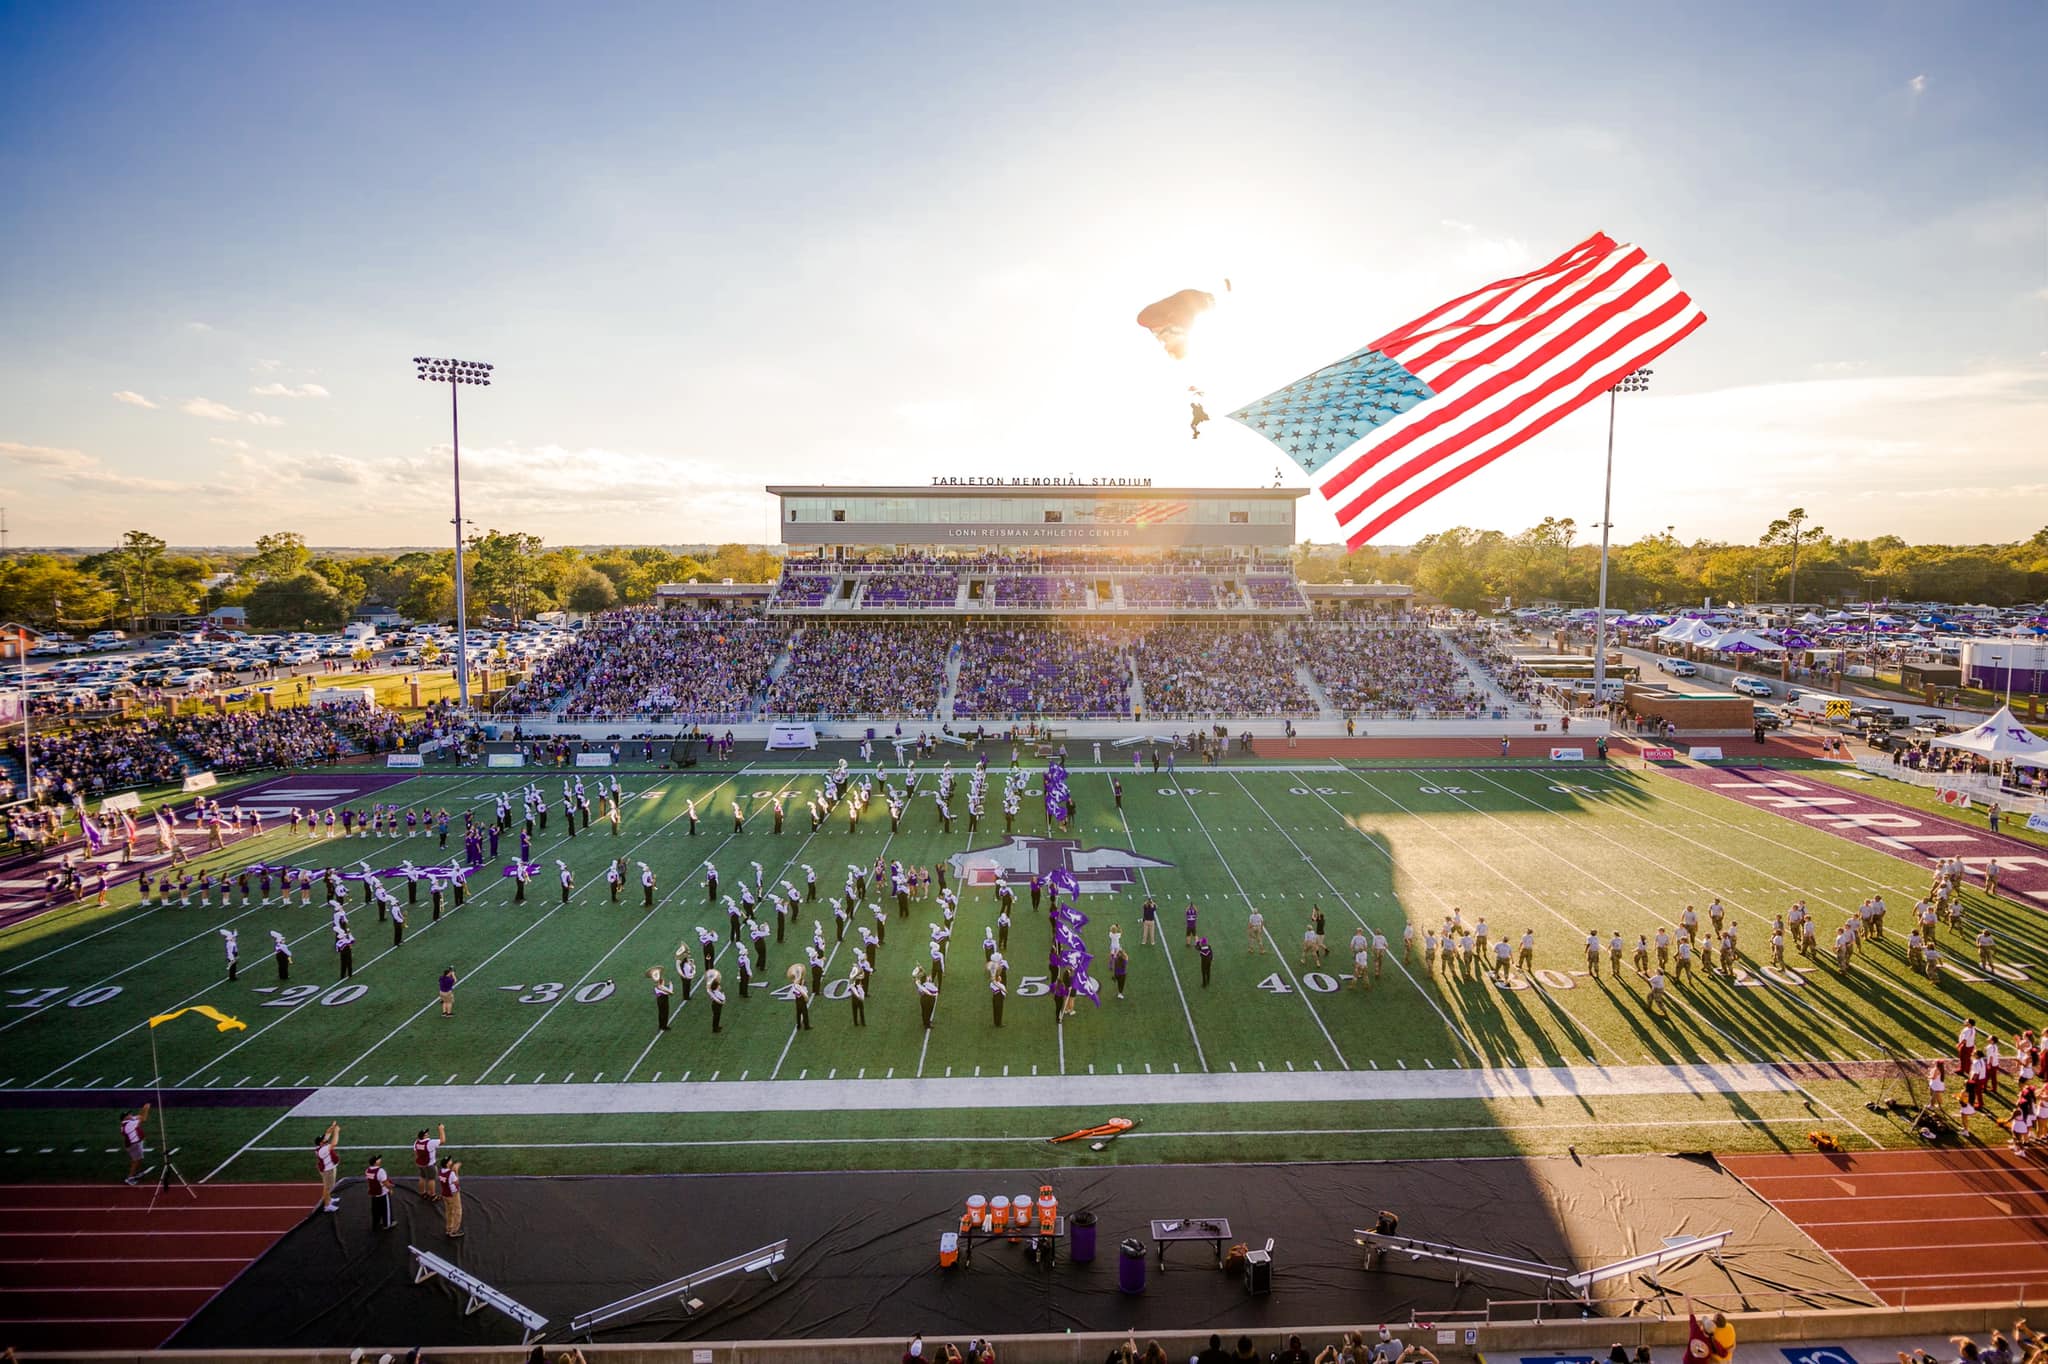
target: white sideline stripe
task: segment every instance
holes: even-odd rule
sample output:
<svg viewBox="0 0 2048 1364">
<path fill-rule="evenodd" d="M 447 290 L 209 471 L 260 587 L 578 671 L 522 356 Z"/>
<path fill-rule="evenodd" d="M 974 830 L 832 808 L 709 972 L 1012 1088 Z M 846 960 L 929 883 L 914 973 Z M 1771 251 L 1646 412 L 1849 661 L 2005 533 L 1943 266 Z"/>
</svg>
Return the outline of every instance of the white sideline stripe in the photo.
<svg viewBox="0 0 2048 1364">
<path fill-rule="evenodd" d="M 629 1085 L 328 1087 L 317 1089 L 285 1116 L 398 1116 L 424 1111 L 468 1115 L 885 1111 L 946 1105 L 1011 1108 L 1182 1103 L 1349 1102 L 1388 1100 L 1500 1100 L 1683 1094 L 1798 1093 L 1799 1086 L 1773 1066 L 1723 1065 L 1535 1068 L 1306 1073 L 1300 1072 L 1068 1076 L 642 1083 Z"/>
<path fill-rule="evenodd" d="M 522 1150 L 656 1149 L 790 1146 L 940 1144 L 1019 1144 L 1042 1147 L 1046 1139 L 1036 1136 L 943 1135 L 925 1136 L 717 1139 L 681 1140 L 464 1143 L 462 1150 Z M 1121 1134 L 1116 1141 L 1234 1137 L 1310 1137 L 1583 1130 L 1584 1121 L 1527 1124 L 1495 1123 L 1450 1126 L 1159 1131 L 1132 1130 Z M 1643 1120 L 1601 1123 L 1601 1128 L 1654 1129 L 1662 1128 L 1795 1126 L 1812 1124 L 1811 1115 L 1780 1118 L 1754 1118 Z M 253 1152 L 301 1154 L 305 1148 L 301 1145 L 253 1147 Z"/>
</svg>

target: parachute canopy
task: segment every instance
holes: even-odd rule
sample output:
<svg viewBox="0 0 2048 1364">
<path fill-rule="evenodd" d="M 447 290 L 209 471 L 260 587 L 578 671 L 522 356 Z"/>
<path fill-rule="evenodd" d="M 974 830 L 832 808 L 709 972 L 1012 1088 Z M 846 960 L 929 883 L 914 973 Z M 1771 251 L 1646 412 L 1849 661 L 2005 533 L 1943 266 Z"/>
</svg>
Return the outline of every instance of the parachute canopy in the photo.
<svg viewBox="0 0 2048 1364">
<path fill-rule="evenodd" d="M 1144 308 L 1137 316 L 1138 324 L 1150 330 L 1174 359 L 1184 359 L 1188 348 L 1191 327 L 1198 318 L 1215 307 L 1214 294 L 1194 289 L 1185 289 Z"/>
</svg>

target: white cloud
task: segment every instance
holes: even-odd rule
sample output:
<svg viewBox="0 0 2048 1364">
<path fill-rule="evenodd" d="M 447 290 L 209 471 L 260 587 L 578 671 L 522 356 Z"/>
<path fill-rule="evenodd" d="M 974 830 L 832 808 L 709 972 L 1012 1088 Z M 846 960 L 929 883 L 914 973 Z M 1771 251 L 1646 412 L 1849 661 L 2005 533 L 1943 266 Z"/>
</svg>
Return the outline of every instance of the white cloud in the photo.
<svg viewBox="0 0 2048 1364">
<path fill-rule="evenodd" d="M 104 491 L 159 494 L 180 494 L 199 491 L 199 485 L 122 474 L 99 466 L 70 471 L 62 476 L 62 481 L 77 486 Z"/>
<path fill-rule="evenodd" d="M 111 394 L 115 401 L 128 405 L 149 409 L 154 409 L 159 405 L 145 396 L 130 390 L 122 390 Z"/>
<path fill-rule="evenodd" d="M 274 381 L 261 385 L 252 387 L 250 392 L 257 396 L 291 398 L 325 398 L 330 396 L 329 391 L 320 385 L 311 383 L 294 386 Z"/>
<path fill-rule="evenodd" d="M 200 321 L 188 321 L 185 325 L 186 330 L 193 333 L 210 333 L 215 330 L 210 324 Z"/>
<path fill-rule="evenodd" d="M 1908 92 L 1912 95 L 1917 96 L 1925 92 L 1929 81 L 1925 74 L 1920 74 L 1911 78 L 1907 83 Z"/>
<path fill-rule="evenodd" d="M 101 494 L 135 493 L 178 494 L 205 490 L 202 485 L 129 475 L 106 467 L 99 457 L 77 449 L 26 445 L 12 442 L 0 442 L 0 457 L 57 483 Z"/>
<path fill-rule="evenodd" d="M 199 397 L 195 397 L 180 405 L 180 410 L 188 414 L 213 420 L 230 421 L 241 421 L 244 414 L 238 410 L 215 401 Z"/>
<path fill-rule="evenodd" d="M 245 422 L 259 426 L 283 426 L 282 420 L 260 412 L 240 410 L 219 402 L 202 397 L 194 397 L 181 404 L 179 410 L 191 415 L 211 420 L 231 422 Z"/>
<path fill-rule="evenodd" d="M 0 458 L 37 470 L 60 471 L 85 467 L 94 463 L 93 457 L 77 449 L 29 445 L 12 442 L 0 441 Z"/>
</svg>

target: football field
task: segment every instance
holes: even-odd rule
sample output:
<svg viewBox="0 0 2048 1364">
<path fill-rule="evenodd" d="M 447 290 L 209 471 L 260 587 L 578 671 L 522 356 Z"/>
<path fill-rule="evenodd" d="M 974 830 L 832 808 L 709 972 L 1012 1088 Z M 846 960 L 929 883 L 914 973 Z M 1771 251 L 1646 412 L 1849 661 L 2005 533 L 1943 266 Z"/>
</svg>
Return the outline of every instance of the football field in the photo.
<svg viewBox="0 0 2048 1364">
<path fill-rule="evenodd" d="M 349 1149 L 397 1151 L 422 1124 L 443 1122 L 475 1172 L 971 1166 L 1029 1142 L 1044 1160 L 1303 1159 L 1560 1150 L 1801 1149 L 1817 1127 L 1855 1146 L 1906 1141 L 1901 1125 L 1862 1106 L 1889 1083 L 1888 1055 L 1945 1055 L 1965 1016 L 2004 1038 L 2048 1014 L 2041 915 L 2024 904 L 1967 894 L 1969 921 L 1997 935 L 1997 968 L 1985 972 L 1946 930 L 1951 963 L 1937 984 L 1907 971 L 1902 940 L 1928 874 L 1919 864 L 1665 773 L 1578 763 L 1395 767 L 1270 761 L 1157 773 L 1076 765 L 1072 828 L 1048 831 L 1035 789 L 1009 837 L 999 816 L 945 835 L 926 787 L 894 834 L 879 800 L 851 833 L 843 808 L 813 835 L 802 809 L 829 769 L 816 762 L 705 773 L 621 770 L 625 818 L 568 836 L 559 807 L 534 840 L 535 877 L 521 905 L 498 867 L 516 852 L 516 834 L 470 883 L 468 903 L 431 920 L 423 886 L 401 947 L 350 884 L 355 973 L 339 981 L 324 905 L 144 907 L 126 884 L 107 909 L 68 908 L 0 935 L 0 1179 L 101 1178 L 126 1168 L 112 1151 L 118 1110 L 161 1082 L 178 1166 L 191 1178 L 305 1177 L 309 1143 L 334 1118 Z M 911 969 L 927 962 L 935 897 L 886 914 L 863 1027 L 854 1026 L 845 981 L 857 934 L 836 937 L 831 907 L 852 863 L 937 866 L 964 884 L 932 1030 L 922 1028 Z M 1059 1024 L 1046 978 L 1050 926 L 1018 890 L 1004 1025 L 996 1027 L 982 964 L 997 867 L 1015 880 L 1064 867 L 1077 876 L 1103 998 Z M 1679 980 L 1661 1014 L 1633 969 L 1588 971 L 1584 935 L 1652 935 L 1718 896 L 1741 935 L 1736 973 Z M 468 771 L 415 777 L 357 795 L 348 775 L 302 774 L 251 800 L 381 802 L 490 816 L 496 795 L 534 780 L 557 797 L 564 774 Z M 460 854 L 460 840 L 305 837 L 270 820 L 264 834 L 197 857 L 199 867 L 437 864 Z M 751 879 L 819 883 L 742 999 L 723 905 L 706 897 L 707 860 L 729 894 Z M 1771 918 L 1804 897 L 1827 938 L 1862 898 L 1881 891 L 1891 907 L 1889 941 L 1864 947 L 1844 974 L 1827 958 L 1764 964 Z M 1423 962 L 1420 934 L 1454 911 L 1516 941 L 1533 930 L 1536 969 L 1505 978 Z M 715 932 L 728 1000 L 715 1035 L 702 988 L 659 1033 L 650 979 L 702 925 Z M 783 983 L 821 929 L 827 984 L 802 1031 Z M 1042 1140 L 1114 1116 L 1141 1120 L 1105 1154 Z M 1352 983 L 1350 938 L 1380 932 L 1390 945 L 1380 978 Z M 151 1031 L 148 1015 L 203 1002 L 248 1024 L 222 1033 L 194 1015 Z M 1190 901 L 1215 952 L 1208 979 L 1182 925 Z M 1303 958 L 1312 906 L 1327 915 L 1328 960 Z M 435 980 L 445 965 L 461 976 L 455 1017 L 441 1018 Z M 219 927 L 241 932 L 241 979 L 226 981 Z M 273 927 L 293 942 L 291 980 L 279 981 L 268 949 Z M 1122 999 L 1108 978 L 1113 927 L 1131 957 Z M 1159 902 L 1158 942 L 1141 943 L 1140 902 Z M 627 885 L 611 904 L 602 871 L 622 856 Z M 657 873 L 656 906 L 642 908 L 639 862 Z M 779 837 L 767 812 L 779 793 L 791 814 Z M 1262 951 L 1246 929 L 1254 907 L 1268 926 Z M 564 904 L 555 860 L 576 875 Z"/>
</svg>

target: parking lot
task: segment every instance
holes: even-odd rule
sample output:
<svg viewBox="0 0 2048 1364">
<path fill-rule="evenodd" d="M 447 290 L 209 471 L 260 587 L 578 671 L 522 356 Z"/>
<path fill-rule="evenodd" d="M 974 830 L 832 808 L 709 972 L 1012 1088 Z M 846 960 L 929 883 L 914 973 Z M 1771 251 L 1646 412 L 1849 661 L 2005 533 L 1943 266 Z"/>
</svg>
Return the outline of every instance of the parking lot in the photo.
<svg viewBox="0 0 2048 1364">
<path fill-rule="evenodd" d="M 27 691 L 33 707 L 40 712 L 102 709 L 161 693 L 183 696 L 229 695 L 231 699 L 247 699 L 254 687 L 306 674 L 346 672 L 358 667 L 379 670 L 452 667 L 456 646 L 455 630 L 445 626 L 423 626 L 368 633 L 355 626 L 350 633 L 202 631 L 131 636 L 116 630 L 76 638 L 60 633 L 46 636 L 29 649 Z M 529 623 L 519 628 L 482 628 L 469 631 L 468 646 L 473 661 L 526 664 L 548 655 L 574 637 L 573 629 Z"/>
</svg>

